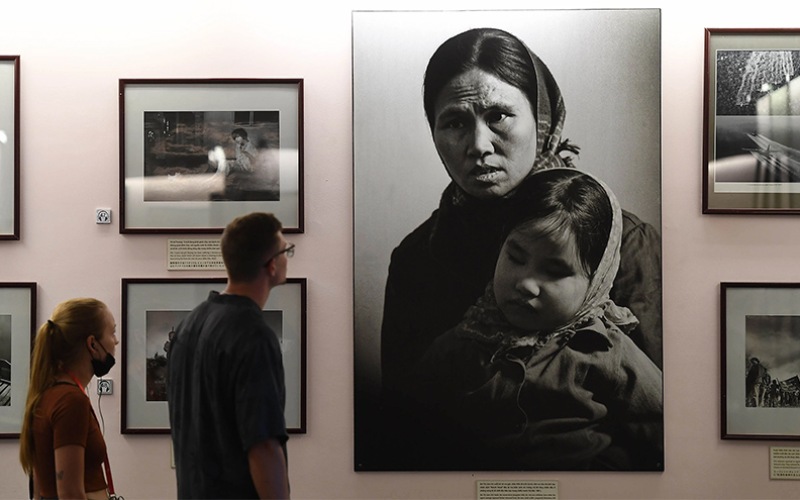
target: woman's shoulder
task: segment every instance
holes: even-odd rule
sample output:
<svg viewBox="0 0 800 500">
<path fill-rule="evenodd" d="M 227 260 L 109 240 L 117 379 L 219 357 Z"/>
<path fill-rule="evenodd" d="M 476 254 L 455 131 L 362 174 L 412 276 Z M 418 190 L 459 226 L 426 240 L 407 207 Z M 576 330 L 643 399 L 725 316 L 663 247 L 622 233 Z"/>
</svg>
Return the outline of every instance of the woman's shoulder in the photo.
<svg viewBox="0 0 800 500">
<path fill-rule="evenodd" d="M 42 396 L 39 407 L 46 411 L 55 412 L 67 409 L 83 408 L 90 409 L 91 403 L 87 395 L 82 389 L 71 383 L 57 383 L 45 391 Z"/>
</svg>

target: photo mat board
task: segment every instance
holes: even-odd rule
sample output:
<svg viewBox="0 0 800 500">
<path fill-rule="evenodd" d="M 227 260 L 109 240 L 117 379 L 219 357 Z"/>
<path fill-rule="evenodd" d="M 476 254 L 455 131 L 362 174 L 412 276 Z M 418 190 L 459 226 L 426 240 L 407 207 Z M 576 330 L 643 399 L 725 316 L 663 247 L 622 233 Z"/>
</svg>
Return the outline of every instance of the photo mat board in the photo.
<svg viewBox="0 0 800 500">
<path fill-rule="evenodd" d="M 207 299 L 211 291 L 221 291 L 227 281 L 223 278 L 189 278 L 183 279 L 161 278 L 127 278 L 122 280 L 122 395 L 121 428 L 123 434 L 166 434 L 170 433 L 165 381 L 166 359 L 171 335 L 192 309 Z M 282 348 L 286 388 L 286 425 L 289 433 L 306 433 L 306 278 L 288 278 L 286 283 L 273 289 L 263 311 L 266 322 L 277 333 Z"/>
<path fill-rule="evenodd" d="M 501 28 L 515 35 L 543 60 L 558 81 L 566 106 L 566 121 L 562 137 L 581 147 L 576 166 L 601 178 L 612 187 L 621 205 L 661 232 L 660 53 L 660 11 L 656 9 L 628 10 L 592 10 L 392 12 L 354 11 L 353 16 L 354 236 L 354 273 L 355 469 L 360 471 L 381 470 L 445 470 L 464 469 L 446 461 L 430 464 L 401 463 L 393 458 L 393 449 L 370 446 L 380 438 L 381 360 L 381 336 L 385 287 L 392 250 L 438 208 L 442 192 L 450 181 L 434 146 L 422 103 L 423 78 L 428 60 L 441 43 L 464 30 L 481 27 Z M 480 464 L 473 468 L 498 469 L 502 464 Z M 415 26 L 413 38 L 407 36 L 407 26 Z M 611 29 L 617 36 L 606 36 Z"/>
<path fill-rule="evenodd" d="M 121 79 L 119 83 L 120 107 L 120 233 L 221 233 L 225 225 L 237 216 L 256 211 L 272 212 L 281 220 L 287 233 L 303 233 L 303 79 Z"/>
<path fill-rule="evenodd" d="M 18 438 L 24 414 L 28 388 L 31 352 L 36 330 L 36 304 L 37 284 L 30 282 L 0 283 L 0 438 Z"/>
<path fill-rule="evenodd" d="M 20 236 L 20 141 L 19 137 L 20 125 L 20 56 L 0 56 L 0 240 L 18 240 Z"/>
<path fill-rule="evenodd" d="M 720 284 L 721 302 L 721 435 L 722 439 L 800 440 L 800 332 L 800 283 L 744 283 L 724 282 Z"/>
<path fill-rule="evenodd" d="M 800 214 L 800 140 L 796 139 L 800 123 L 800 30 L 786 29 L 710 29 L 705 30 L 705 75 L 703 169 L 703 212 L 709 214 Z"/>
</svg>

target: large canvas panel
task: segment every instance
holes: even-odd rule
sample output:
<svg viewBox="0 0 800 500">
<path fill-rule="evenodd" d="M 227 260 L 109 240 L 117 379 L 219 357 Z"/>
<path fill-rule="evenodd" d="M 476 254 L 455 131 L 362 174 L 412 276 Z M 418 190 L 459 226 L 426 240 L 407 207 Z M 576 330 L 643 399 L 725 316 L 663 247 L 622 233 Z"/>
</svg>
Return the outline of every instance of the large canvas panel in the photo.
<svg viewBox="0 0 800 500">
<path fill-rule="evenodd" d="M 616 194 L 622 206 L 661 232 L 660 11 L 653 9 L 637 10 L 568 10 L 417 12 L 353 12 L 354 242 L 354 329 L 356 470 L 400 470 L 503 469 L 489 464 L 478 464 L 474 467 L 453 466 L 446 461 L 418 466 L 394 460 L 392 448 L 379 445 L 385 429 L 380 429 L 378 408 L 381 394 L 381 331 L 384 292 L 392 250 L 436 209 L 449 178 L 435 150 L 422 104 L 422 83 L 427 62 L 437 47 L 449 37 L 473 27 L 494 27 L 513 33 L 544 61 L 556 79 L 565 100 L 567 116 L 562 136 L 582 148 L 575 166 L 604 180 Z"/>
</svg>

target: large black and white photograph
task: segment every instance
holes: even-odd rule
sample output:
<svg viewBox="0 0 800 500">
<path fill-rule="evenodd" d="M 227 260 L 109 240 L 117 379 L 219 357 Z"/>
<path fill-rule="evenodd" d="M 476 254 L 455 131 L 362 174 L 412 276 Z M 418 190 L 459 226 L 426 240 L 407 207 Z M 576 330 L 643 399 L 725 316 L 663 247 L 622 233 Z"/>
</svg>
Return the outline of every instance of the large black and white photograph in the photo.
<svg viewBox="0 0 800 500">
<path fill-rule="evenodd" d="M 146 401 L 167 401 L 166 390 L 167 357 L 171 343 L 176 333 L 175 329 L 190 312 L 189 310 L 172 311 L 168 310 L 151 310 L 145 312 L 146 356 Z"/>
<path fill-rule="evenodd" d="M 20 225 L 19 219 L 20 205 L 20 189 L 19 176 L 20 162 L 19 158 L 20 144 L 19 134 L 20 122 L 20 56 L 0 56 L 0 240 L 14 240 L 19 239 Z"/>
<path fill-rule="evenodd" d="M 353 12 L 355 470 L 359 471 L 492 470 L 663 470 L 663 406 L 661 284 L 660 10 L 655 9 L 605 10 Z"/>
<path fill-rule="evenodd" d="M 120 155 L 120 233 L 219 233 L 232 218 L 255 211 L 272 212 L 283 222 L 285 233 L 303 233 L 303 79 L 120 79 L 119 83 Z"/>
<path fill-rule="evenodd" d="M 800 140 L 795 132 L 800 125 L 800 109 L 796 97 L 800 89 L 800 44 L 797 30 L 707 29 L 706 34 L 706 104 L 704 154 L 705 184 L 704 209 L 707 213 L 733 212 L 800 213 Z"/>
<path fill-rule="evenodd" d="M 721 303 L 722 384 L 721 427 L 723 439 L 800 439 L 800 349 L 800 283 L 745 283 L 725 282 L 720 285 Z"/>
<path fill-rule="evenodd" d="M 32 282 L 0 282 L 0 438 L 18 438 L 24 414 L 28 385 L 32 344 L 36 328 L 36 300 L 37 284 Z"/>
<path fill-rule="evenodd" d="M 280 192 L 278 152 L 280 148 L 279 111 L 261 111 L 173 112 L 162 111 L 158 112 L 145 112 L 144 201 L 280 201 Z"/>
</svg>

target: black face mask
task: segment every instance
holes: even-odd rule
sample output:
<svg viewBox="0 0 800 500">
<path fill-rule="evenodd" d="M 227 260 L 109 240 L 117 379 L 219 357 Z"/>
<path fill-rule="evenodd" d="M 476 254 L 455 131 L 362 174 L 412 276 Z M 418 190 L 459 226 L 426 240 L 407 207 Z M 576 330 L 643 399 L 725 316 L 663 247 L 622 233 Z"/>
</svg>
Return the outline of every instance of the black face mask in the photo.
<svg viewBox="0 0 800 500">
<path fill-rule="evenodd" d="M 97 377 L 101 377 L 109 373 L 111 369 L 115 364 L 115 360 L 114 356 L 107 352 L 104 347 L 102 348 L 107 353 L 103 361 L 92 358 L 91 362 L 94 374 Z M 101 348 L 103 346 L 100 343 Z"/>
</svg>

